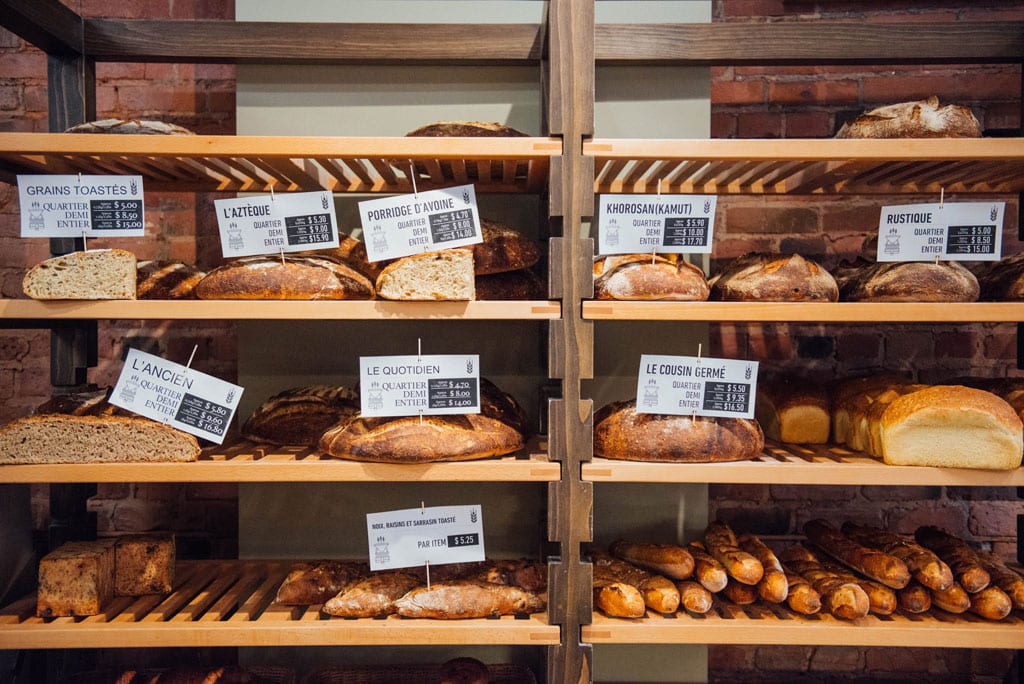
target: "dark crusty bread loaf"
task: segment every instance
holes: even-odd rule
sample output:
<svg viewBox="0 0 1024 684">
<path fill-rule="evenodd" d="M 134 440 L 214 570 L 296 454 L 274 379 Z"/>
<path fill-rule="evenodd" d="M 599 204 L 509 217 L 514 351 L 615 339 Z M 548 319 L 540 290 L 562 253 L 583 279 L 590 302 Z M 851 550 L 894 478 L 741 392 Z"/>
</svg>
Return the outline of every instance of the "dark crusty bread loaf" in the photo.
<svg viewBox="0 0 1024 684">
<path fill-rule="evenodd" d="M 79 463 L 164 461 L 183 462 L 196 460 L 201 449 L 195 437 L 163 424 L 140 417 L 43 414 L 17 419 L 0 428 L 0 464 Z"/>
<path fill-rule="evenodd" d="M 114 595 L 114 548 L 111 540 L 72 542 L 66 543 L 42 558 L 39 567 L 36 615 L 42 617 L 79 616 L 95 615 L 101 612 L 104 606 Z"/>
<path fill-rule="evenodd" d="M 194 298 L 194 289 L 206 274 L 195 267 L 179 261 L 146 260 L 137 263 L 137 281 L 136 290 L 138 299 L 187 299 Z"/>
<path fill-rule="evenodd" d="M 936 553 L 953 571 L 956 582 L 960 584 L 967 593 L 975 593 L 990 585 L 991 576 L 984 566 L 979 553 L 962 539 L 940 528 L 933 526 L 921 526 L 915 532 L 915 538 L 918 543 Z"/>
<path fill-rule="evenodd" d="M 339 246 L 335 248 L 329 248 L 297 253 L 299 254 L 330 257 L 347 265 L 374 282 L 380 271 L 387 262 L 383 261 L 369 262 L 365 243 L 349 235 L 339 236 Z"/>
<path fill-rule="evenodd" d="M 355 561 L 324 560 L 320 561 L 299 563 L 290 571 L 278 589 L 275 602 L 287 605 L 309 605 L 322 604 L 342 591 L 351 583 L 366 576 L 369 572 L 368 564 Z"/>
<path fill-rule="evenodd" d="M 481 218 L 481 230 L 483 241 L 471 246 L 474 259 L 474 273 L 478 276 L 531 268 L 539 260 L 541 253 L 537 242 L 528 238 L 519 231 L 511 227 L 492 220 Z"/>
<path fill-rule="evenodd" d="M 376 279 L 377 296 L 385 299 L 413 301 L 462 301 L 475 299 L 473 255 L 470 249 L 449 249 L 412 255 L 396 259 L 383 268 Z"/>
<path fill-rule="evenodd" d="M 759 380 L 755 408 L 755 417 L 767 438 L 785 443 L 804 444 L 819 444 L 828 443 L 831 425 L 830 403 L 828 393 L 824 385 L 807 379 L 788 376 Z"/>
<path fill-rule="evenodd" d="M 175 540 L 173 535 L 152 533 L 143 535 L 127 535 L 117 538 L 114 543 L 115 569 L 115 594 L 119 596 L 134 596 L 170 593 L 173 587 L 176 556 Z"/>
<path fill-rule="evenodd" d="M 836 138 L 930 138 L 953 137 L 981 137 L 981 126 L 970 109 L 960 105 L 940 105 L 937 97 L 933 96 L 923 100 L 893 104 L 871 109 L 845 125 L 836 133 Z"/>
<path fill-rule="evenodd" d="M 527 134 L 505 125 L 495 122 L 457 121 L 439 121 L 422 126 L 406 134 L 410 137 L 526 137 Z"/>
<path fill-rule="evenodd" d="M 102 134 L 166 135 L 194 135 L 193 131 L 175 124 L 156 120 L 111 118 L 78 124 L 69 128 L 64 132 L 71 133 Z"/>
<path fill-rule="evenodd" d="M 867 265 L 848 273 L 840 293 L 842 301 L 903 302 L 973 302 L 979 298 L 980 288 L 976 276 L 957 262 L 947 261 L 941 262 L 926 261 L 922 262 L 880 262 Z"/>
<path fill-rule="evenodd" d="M 466 657 L 458 657 L 447 661 L 439 667 L 439 684 L 488 684 L 491 680 L 491 673 L 489 668 L 482 662 L 474 658 Z"/>
<path fill-rule="evenodd" d="M 103 389 L 87 390 L 65 394 L 56 394 L 35 409 L 34 414 L 41 414 L 92 415 L 96 416 L 109 415 L 130 415 L 126 411 L 109 403 L 109 398 L 112 388 L 108 387 Z"/>
<path fill-rule="evenodd" d="M 1024 252 L 1005 257 L 998 262 L 989 262 L 975 271 L 980 287 L 980 299 L 988 301 L 1019 301 L 1024 300 Z"/>
<path fill-rule="evenodd" d="M 130 300 L 136 298 L 136 257 L 130 252 L 120 249 L 100 249 L 74 252 L 50 258 L 32 267 L 25 275 L 23 281 L 23 290 L 27 296 L 34 299 L 49 300 L 69 299 L 76 300 Z"/>
<path fill-rule="evenodd" d="M 759 455 L 764 448 L 764 436 L 756 421 L 739 418 L 717 418 L 637 413 L 634 400 L 608 404 L 594 415 L 594 452 L 596 456 L 621 460 L 667 462 L 708 462 L 746 460 Z"/>
<path fill-rule="evenodd" d="M 355 415 L 359 408 L 359 399 L 355 390 L 340 386 L 314 385 L 285 390 L 273 396 L 256 408 L 243 425 L 241 431 L 243 437 L 254 441 L 285 445 L 301 445 L 316 447 L 320 438 L 327 429 Z"/>
<path fill-rule="evenodd" d="M 544 597 L 514 586 L 502 585 L 476 580 L 454 580 L 449 582 L 435 582 L 428 587 L 422 586 L 412 589 L 394 603 L 398 614 L 404 617 L 418 618 L 453 619 L 485 618 L 494 615 L 510 615 L 520 613 L 536 613 L 544 610 L 546 603 Z"/>
<path fill-rule="evenodd" d="M 201 299 L 230 299 L 241 300 L 262 299 L 285 300 L 363 300 L 373 298 L 374 290 L 372 283 L 363 275 L 341 262 L 322 256 L 284 254 L 286 255 L 244 257 L 227 263 L 208 273 L 195 288 L 195 295 Z"/>
<path fill-rule="evenodd" d="M 838 301 L 838 287 L 833 276 L 816 262 L 796 254 L 773 254 L 756 252 L 743 255 L 726 264 L 710 281 L 710 300 L 739 301 Z"/>
<path fill-rule="evenodd" d="M 670 259 L 663 256 L 653 256 L 649 254 L 631 254 L 596 258 L 594 264 L 594 278 L 595 298 L 605 300 L 652 300 L 705 301 L 709 294 L 709 286 L 703 271 L 700 267 L 681 259 Z"/>
<path fill-rule="evenodd" d="M 395 417 L 356 417 L 325 432 L 319 443 L 320 449 L 329 455 L 350 460 L 393 463 L 422 463 L 440 461 L 473 460 L 511 453 L 523 448 L 528 431 L 525 414 L 514 398 L 500 390 L 487 380 L 480 379 L 480 414 Z"/>
<path fill-rule="evenodd" d="M 476 275 L 475 280 L 475 299 L 480 300 L 539 300 L 547 298 L 546 285 L 532 270 L 518 270 L 486 275 Z"/>
</svg>

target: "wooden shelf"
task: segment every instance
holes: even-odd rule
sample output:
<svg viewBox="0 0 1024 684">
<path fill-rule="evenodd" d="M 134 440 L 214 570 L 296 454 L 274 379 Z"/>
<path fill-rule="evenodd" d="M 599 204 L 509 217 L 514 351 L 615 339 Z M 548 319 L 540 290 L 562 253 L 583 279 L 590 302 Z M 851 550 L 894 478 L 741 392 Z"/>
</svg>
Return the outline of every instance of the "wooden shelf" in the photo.
<svg viewBox="0 0 1024 684">
<path fill-rule="evenodd" d="M 560 302 L 549 301 L 404 302 L 380 300 L 355 301 L 173 300 L 43 301 L 23 299 L 0 299 L 0 319 L 67 319 L 192 320 L 340 320 L 439 319 L 484 320 L 502 319 L 523 320 L 557 320 L 561 314 Z"/>
<path fill-rule="evenodd" d="M 716 599 L 713 610 L 704 616 L 681 613 L 671 616 L 650 613 L 642 619 L 618 619 L 594 613 L 592 624 L 581 627 L 581 641 L 594 644 L 628 643 L 681 644 L 745 644 L 928 647 L 970 646 L 974 648 L 1024 649 L 1024 622 L 1019 611 L 999 622 L 985 620 L 972 614 L 954 615 L 935 610 L 922 615 L 896 614 L 889 616 L 870 616 L 854 621 L 845 621 L 829 615 L 801 616 L 783 607 L 760 604 L 742 607 Z"/>
<path fill-rule="evenodd" d="M 818 303 L 804 302 L 669 302 L 647 301 L 584 301 L 583 306 L 583 318 L 593 320 L 670 320 L 736 322 L 784 322 L 889 323 L 940 322 L 957 323 L 980 322 L 1024 322 L 1024 302 L 928 303 L 885 303 L 851 302 Z"/>
<path fill-rule="evenodd" d="M 927 193 L 937 196 L 943 188 L 948 193 L 1017 193 L 1024 190 L 1024 138 L 857 140 L 809 139 L 763 140 L 759 139 L 680 140 L 605 139 L 596 138 L 583 144 L 584 155 L 595 158 L 595 193 L 655 193 L 660 179 L 662 193 L 743 194 Z"/>
<path fill-rule="evenodd" d="M 168 596 L 124 597 L 113 600 L 102 615 L 80 618 L 35 618 L 35 596 L 29 596 L 0 610 L 0 641 L 6 649 L 237 646 L 287 646 L 492 644 L 559 645 L 560 631 L 558 625 L 548 625 L 546 613 L 495 619 L 450 620 L 418 620 L 397 618 L 352 620 L 332 618 L 321 613 L 320 606 L 282 606 L 272 603 L 277 589 L 292 563 L 286 561 L 181 561 L 178 566 L 174 592 Z"/>
<path fill-rule="evenodd" d="M 14 184 L 16 174 L 142 174 L 147 191 L 253 192 L 329 190 L 333 192 L 412 193 L 410 161 L 416 161 L 416 189 L 423 190 L 472 183 L 478 192 L 540 193 L 546 186 L 551 157 L 561 154 L 562 141 L 552 138 L 457 138 L 238 136 L 152 136 L 26 133 L 0 133 L 0 180 Z"/>
<path fill-rule="evenodd" d="M 546 440 L 533 439 L 519 455 L 471 461 L 418 464 L 394 464 L 347 461 L 326 456 L 306 447 L 281 447 L 244 442 L 228 447 L 210 447 L 204 450 L 198 461 L 190 463 L 111 463 L 0 465 L 0 483 L 73 482 L 398 482 L 406 481 L 551 482 L 560 480 L 560 463 L 548 461 Z"/>
<path fill-rule="evenodd" d="M 754 460 L 719 463 L 657 463 L 596 458 L 581 466 L 583 480 L 594 482 L 649 482 L 820 485 L 967 486 L 1024 486 L 1024 467 L 1008 471 L 888 465 L 865 454 L 834 445 L 794 445 L 769 443 L 761 456 Z"/>
</svg>

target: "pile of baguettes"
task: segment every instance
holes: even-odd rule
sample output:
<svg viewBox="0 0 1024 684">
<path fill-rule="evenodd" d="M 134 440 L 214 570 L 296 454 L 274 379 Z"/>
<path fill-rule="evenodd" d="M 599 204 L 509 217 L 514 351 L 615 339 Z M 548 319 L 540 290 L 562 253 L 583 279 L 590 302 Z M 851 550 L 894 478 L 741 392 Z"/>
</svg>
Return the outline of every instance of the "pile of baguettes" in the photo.
<svg viewBox="0 0 1024 684">
<path fill-rule="evenodd" d="M 978 551 L 964 541 L 936 527 L 919 527 L 913 538 L 848 522 L 840 530 L 819 518 L 805 523 L 806 543 L 793 544 L 777 554 L 755 534 L 736 535 L 728 524 L 718 521 L 709 524 L 702 541 L 693 541 L 687 546 L 620 540 L 610 545 L 610 553 L 593 552 L 594 607 L 611 617 L 640 618 L 650 611 L 671 615 L 681 608 L 698 615 L 711 610 L 718 596 L 740 606 L 756 603 L 785 604 L 796 613 L 808 615 L 823 611 L 850 621 L 872 614 L 922 613 L 934 608 L 957 614 L 969 611 L 987 619 L 1002 620 L 1015 609 L 1024 611 L 1024 577 L 993 554 Z"/>
</svg>

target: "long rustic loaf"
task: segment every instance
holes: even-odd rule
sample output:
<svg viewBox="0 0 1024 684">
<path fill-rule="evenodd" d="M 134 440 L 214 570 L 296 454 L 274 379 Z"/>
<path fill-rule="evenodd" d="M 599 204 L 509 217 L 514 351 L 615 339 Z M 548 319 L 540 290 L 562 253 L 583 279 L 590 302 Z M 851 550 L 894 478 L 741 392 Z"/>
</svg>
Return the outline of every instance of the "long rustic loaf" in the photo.
<svg viewBox="0 0 1024 684">
<path fill-rule="evenodd" d="M 594 280 L 595 298 L 602 300 L 648 300 L 703 301 L 708 299 L 710 289 L 703 270 L 694 264 L 681 259 L 671 259 L 661 255 L 641 254 L 629 254 L 596 258 L 594 264 Z"/>
<path fill-rule="evenodd" d="M 366 563 L 355 561 L 324 560 L 315 562 L 305 562 L 297 564 L 288 574 L 278 589 L 275 602 L 286 605 L 309 605 L 322 604 L 340 593 L 350 584 L 366 576 L 370 572 Z"/>
<path fill-rule="evenodd" d="M 803 577 L 819 593 L 822 606 L 831 614 L 837 617 L 851 620 L 864 617 L 869 613 L 871 606 L 868 596 L 860 586 L 833 571 L 822 566 L 814 555 L 804 547 L 792 546 L 781 553 L 780 558 L 787 570 Z"/>
<path fill-rule="evenodd" d="M 689 578 L 693 574 L 694 566 L 694 560 L 691 554 L 683 547 L 672 544 L 645 543 L 621 539 L 612 543 L 609 548 L 612 554 L 630 563 L 663 575 L 671 579 L 684 580 Z"/>
<path fill-rule="evenodd" d="M 899 103 L 879 107 L 863 113 L 854 120 L 843 125 L 837 133 L 835 138 L 929 138 L 952 137 L 981 137 L 981 126 L 969 107 L 958 105 L 940 105 L 938 97 L 932 96 L 924 100 Z"/>
<path fill-rule="evenodd" d="M 838 285 L 832 275 L 817 263 L 798 254 L 776 254 L 751 252 L 738 257 L 726 265 L 710 281 L 711 289 L 709 298 L 713 300 L 736 301 L 813 301 L 822 302 L 837 301 L 839 297 Z"/>
<path fill-rule="evenodd" d="M 322 610 L 331 616 L 354 618 L 366 618 L 397 613 L 395 602 L 411 590 L 420 584 L 420 580 L 416 575 L 400 570 L 375 573 L 349 583 L 338 594 L 326 601 Z"/>
<path fill-rule="evenodd" d="M 131 300 L 136 298 L 136 257 L 130 252 L 120 249 L 102 249 L 74 252 L 50 258 L 32 267 L 25 275 L 23 281 L 23 290 L 29 298 L 44 300 Z"/>
<path fill-rule="evenodd" d="M 952 570 L 956 581 L 969 593 L 975 593 L 990 585 L 991 576 L 984 566 L 977 552 L 963 540 L 935 526 L 921 526 L 915 532 L 915 538 L 918 543 L 936 553 Z"/>
<path fill-rule="evenodd" d="M 193 299 L 195 286 L 205 277 L 206 273 L 191 265 L 178 261 L 156 260 L 146 260 L 137 262 L 136 295 L 138 299 Z"/>
<path fill-rule="evenodd" d="M 412 589 L 394 603 L 398 614 L 404 617 L 417 618 L 450 619 L 484 618 L 496 615 L 510 615 L 522 613 L 534 613 L 544 611 L 546 604 L 544 597 L 514 586 L 503 585 L 475 580 L 455 580 L 450 582 L 437 582 L 428 587 L 422 586 Z"/>
<path fill-rule="evenodd" d="M 231 261 L 209 272 L 195 287 L 195 295 L 201 299 L 257 300 L 261 299 L 280 300 L 370 300 L 374 294 L 373 285 L 365 276 L 345 264 L 325 256 L 286 254 L 282 255 L 245 257 Z"/>
<path fill-rule="evenodd" d="M 894 556 L 905 562 L 917 582 L 930 589 L 943 590 L 954 582 L 953 573 L 949 566 L 930 550 L 925 548 L 911 539 L 885 530 L 855 524 L 851 522 L 845 522 L 842 526 L 842 532 L 856 542 L 877 549 Z"/>
</svg>

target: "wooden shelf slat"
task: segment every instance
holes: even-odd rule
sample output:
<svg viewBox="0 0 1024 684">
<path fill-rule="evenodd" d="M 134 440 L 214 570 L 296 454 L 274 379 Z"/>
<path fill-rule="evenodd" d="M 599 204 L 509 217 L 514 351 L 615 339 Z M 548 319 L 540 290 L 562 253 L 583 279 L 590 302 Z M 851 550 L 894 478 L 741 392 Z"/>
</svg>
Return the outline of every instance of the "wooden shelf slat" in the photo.
<svg viewBox="0 0 1024 684">
<path fill-rule="evenodd" d="M 481 320 L 509 319 L 514 320 L 550 320 L 560 318 L 561 308 L 558 302 L 542 300 L 530 301 L 406 302 L 379 300 L 353 301 L 189 300 L 167 300 L 45 301 L 22 299 L 0 299 L 0 319 L 95 319 L 162 320 L 322 320 L 444 319 Z"/>
<path fill-rule="evenodd" d="M 752 322 L 773 322 L 893 323 L 936 322 L 962 323 L 977 322 L 1024 322 L 1024 302 L 926 303 L 835 302 L 831 303 L 797 302 L 671 302 L 649 301 L 600 301 L 583 302 L 583 318 L 593 320 L 673 320 L 747 323 Z"/>
</svg>

